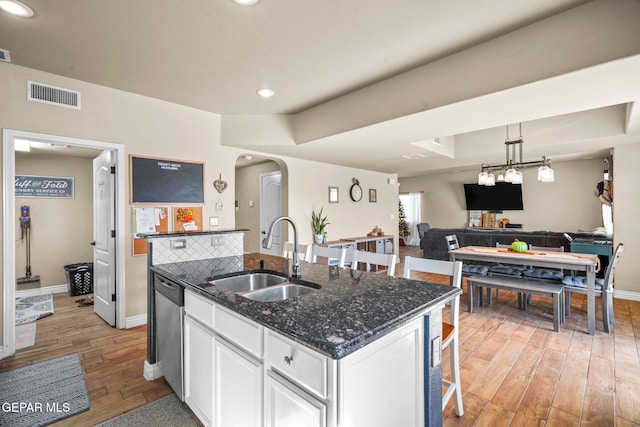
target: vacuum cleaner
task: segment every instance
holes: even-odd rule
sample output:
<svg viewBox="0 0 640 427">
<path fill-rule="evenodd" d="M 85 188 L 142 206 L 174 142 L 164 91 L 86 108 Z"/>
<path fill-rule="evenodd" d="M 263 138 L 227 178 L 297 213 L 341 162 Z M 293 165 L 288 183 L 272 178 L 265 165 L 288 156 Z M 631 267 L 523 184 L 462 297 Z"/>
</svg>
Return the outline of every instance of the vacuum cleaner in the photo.
<svg viewBox="0 0 640 427">
<path fill-rule="evenodd" d="M 21 228 L 21 240 L 26 243 L 26 260 L 25 277 L 17 278 L 17 284 L 35 283 L 40 281 L 40 275 L 32 276 L 30 261 L 30 233 L 31 223 L 30 210 L 29 206 L 21 206 L 21 216 L 19 220 Z"/>
</svg>

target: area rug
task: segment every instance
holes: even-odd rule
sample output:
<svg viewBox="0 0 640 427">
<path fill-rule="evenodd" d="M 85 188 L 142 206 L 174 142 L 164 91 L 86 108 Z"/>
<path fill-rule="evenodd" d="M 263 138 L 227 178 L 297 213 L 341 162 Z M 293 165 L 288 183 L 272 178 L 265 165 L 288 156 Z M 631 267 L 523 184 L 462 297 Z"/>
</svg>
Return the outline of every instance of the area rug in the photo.
<svg viewBox="0 0 640 427">
<path fill-rule="evenodd" d="M 31 347 L 35 345 L 36 329 L 36 322 L 31 322 L 33 323 L 28 323 L 17 325 L 15 329 L 15 349 L 18 350 L 25 348 Z"/>
<path fill-rule="evenodd" d="M 82 369 L 78 355 L 74 353 L 65 356 L 14 369 L 0 374 L 0 426 L 22 427 L 43 426 L 85 411 L 89 409 L 89 398 Z"/>
<path fill-rule="evenodd" d="M 96 427 L 119 427 L 160 426 L 185 427 L 198 427 L 203 425 L 186 405 L 178 399 L 178 397 L 173 393 L 161 399 L 97 425 Z"/>
<path fill-rule="evenodd" d="M 47 294 L 24 297 L 16 297 L 16 324 L 21 324 L 31 322 L 50 315 L 54 313 L 52 292 Z"/>
</svg>

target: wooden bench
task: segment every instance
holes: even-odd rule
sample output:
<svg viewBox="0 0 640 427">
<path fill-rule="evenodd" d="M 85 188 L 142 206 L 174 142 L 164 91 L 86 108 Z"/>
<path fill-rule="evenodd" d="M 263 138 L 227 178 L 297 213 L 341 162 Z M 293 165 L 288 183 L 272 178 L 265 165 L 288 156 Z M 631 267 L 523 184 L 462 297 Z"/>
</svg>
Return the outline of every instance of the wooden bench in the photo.
<svg viewBox="0 0 640 427">
<path fill-rule="evenodd" d="M 527 294 L 531 294 L 549 296 L 553 297 L 553 321 L 554 331 L 559 331 L 560 324 L 564 321 L 563 304 L 564 294 L 562 284 L 549 283 L 541 280 L 502 276 L 486 276 L 474 275 L 467 278 L 468 288 L 468 311 L 472 312 L 476 300 L 481 301 L 481 296 L 482 288 L 510 290 L 518 293 L 518 308 L 526 310 L 527 300 Z"/>
</svg>

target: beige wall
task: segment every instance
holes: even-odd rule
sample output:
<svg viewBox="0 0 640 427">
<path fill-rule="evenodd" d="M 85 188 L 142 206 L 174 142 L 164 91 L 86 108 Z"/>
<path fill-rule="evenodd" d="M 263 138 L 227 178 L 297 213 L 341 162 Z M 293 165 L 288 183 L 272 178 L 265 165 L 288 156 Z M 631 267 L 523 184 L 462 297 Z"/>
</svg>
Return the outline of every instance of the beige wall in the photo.
<svg viewBox="0 0 640 427">
<path fill-rule="evenodd" d="M 327 237 L 330 241 L 349 237 L 364 236 L 376 226 L 381 227 L 386 234 L 395 236 L 394 246 L 397 252 L 398 216 L 398 184 L 388 184 L 388 178 L 392 178 L 397 182 L 397 174 L 386 174 L 309 161 L 284 158 L 288 169 L 289 203 L 288 213 L 298 222 L 301 242 L 312 242 L 311 215 L 313 210 L 324 208 L 323 212 L 328 218 Z M 361 202 L 353 202 L 348 195 L 354 177 L 358 179 L 364 193 Z M 339 190 L 339 203 L 328 203 L 328 186 L 337 186 Z M 368 195 L 371 188 L 377 189 L 377 203 L 370 203 Z"/>
<path fill-rule="evenodd" d="M 235 228 L 235 160 L 246 151 L 223 146 L 220 137 L 220 116 L 202 111 L 158 100 L 0 62 L 0 128 L 13 129 L 46 134 L 122 144 L 126 155 L 134 154 L 205 162 L 205 203 L 203 207 L 204 222 L 208 224 L 208 217 L 219 216 L 220 228 Z M 309 223 L 312 209 L 324 206 L 332 224 L 329 229 L 329 238 L 358 236 L 365 234 L 377 224 L 392 235 L 397 227 L 397 186 L 386 184 L 389 175 L 278 156 L 287 171 L 288 188 L 286 182 L 283 191 L 283 207 L 300 224 Z M 131 205 L 126 205 L 124 232 L 128 240 L 125 250 L 126 318 L 146 313 L 146 256 L 133 256 L 128 242 L 131 237 Z M 82 92 L 82 107 L 81 111 L 26 101 L 26 80 L 32 80 Z M 378 188 L 378 203 L 370 204 L 366 195 L 361 203 L 354 203 L 347 196 L 352 177 L 358 177 L 365 192 L 370 188 Z M 326 200 L 329 185 L 340 187 L 340 203 L 329 205 Z M 228 189 L 222 193 L 217 193 L 211 184 L 220 174 L 228 183 Z M 311 241 L 311 227 L 301 227 L 301 241 Z M 125 196 L 129 200 L 128 164 L 126 164 Z M 223 204 L 223 211 L 215 211 L 215 205 L 219 199 Z"/>
<path fill-rule="evenodd" d="M 334 240 L 365 235 L 377 225 L 387 234 L 397 236 L 398 220 L 397 215 L 398 185 L 388 183 L 389 176 L 397 181 L 395 173 L 391 175 L 284 157 L 276 157 L 284 165 L 283 174 L 283 188 L 289 188 L 282 193 L 287 202 L 283 204 L 282 213 L 291 216 L 296 221 L 300 243 L 312 243 L 311 213 L 322 208 L 330 223 L 327 236 L 328 240 Z M 236 213 L 237 228 L 248 228 L 252 232 L 245 234 L 245 251 L 259 252 L 261 239 L 260 230 L 260 184 L 259 180 L 260 174 L 280 168 L 273 162 L 253 167 L 236 169 L 236 197 L 239 202 L 239 209 Z M 360 203 L 350 200 L 349 193 L 352 177 L 358 178 L 364 194 Z M 337 186 L 339 190 L 339 203 L 328 203 L 328 186 Z M 369 188 L 377 189 L 377 203 L 369 202 Z M 249 200 L 254 200 L 254 208 L 248 206 Z"/>
<path fill-rule="evenodd" d="M 614 149 L 613 162 L 614 200 L 613 206 L 614 226 L 614 244 L 624 243 L 625 251 L 621 257 L 616 274 L 616 291 L 640 293 L 640 265 L 637 261 L 640 257 L 640 221 L 637 216 L 640 211 L 640 169 L 638 165 L 640 158 L 640 140 L 634 144 L 621 146 Z"/>
<path fill-rule="evenodd" d="M 268 172 L 279 171 L 280 167 L 274 160 L 269 162 L 249 167 L 237 168 L 235 173 L 236 193 L 236 199 L 239 203 L 239 207 L 236 211 L 236 227 L 242 229 L 251 230 L 244 235 L 244 248 L 245 252 L 260 252 L 261 233 L 260 232 L 260 175 Z M 249 206 L 249 201 L 253 201 L 253 206 Z M 287 197 L 285 192 L 281 197 Z"/>
<path fill-rule="evenodd" d="M 575 231 L 592 229 L 602 225 L 600 204 L 594 192 L 595 184 L 601 180 L 604 167 L 603 160 L 581 160 L 553 163 L 556 181 L 553 185 L 536 182 L 535 169 L 526 170 L 524 174 L 523 197 L 524 211 L 506 211 L 497 217 L 508 217 L 513 223 L 523 223 L 525 230 Z M 616 273 L 616 288 L 617 296 L 630 299 L 640 299 L 640 265 L 632 261 L 640 257 L 640 222 L 637 218 L 637 213 L 640 208 L 640 189 L 637 184 L 640 179 L 640 170 L 637 165 L 640 154 L 640 144 L 633 144 L 614 148 L 613 167 L 615 188 L 614 197 L 614 244 L 622 242 L 626 247 Z M 463 184 L 477 181 L 477 171 L 473 171 L 401 179 L 400 192 L 423 191 L 422 221 L 430 223 L 431 227 L 446 228 L 466 227 L 469 213 L 465 209 Z"/>
<path fill-rule="evenodd" d="M 600 204 L 594 193 L 596 183 L 602 179 L 604 160 L 581 160 L 565 162 L 554 162 L 552 166 L 555 172 L 555 182 L 547 184 L 537 181 L 537 168 L 524 169 L 523 199 L 524 211 L 506 211 L 496 216 L 509 218 L 511 223 L 522 223 L 525 230 L 530 231 L 538 230 L 565 231 L 590 230 L 602 225 Z M 468 212 L 465 205 L 463 184 L 477 182 L 477 171 L 443 174 L 401 179 L 400 192 L 423 191 L 422 222 L 428 222 L 433 228 L 451 228 L 466 227 L 468 223 Z"/>
<path fill-rule="evenodd" d="M 90 243 L 93 239 L 92 159 L 88 158 L 57 156 L 45 156 L 29 154 L 16 154 L 16 174 L 74 177 L 75 195 L 74 199 L 40 198 L 16 198 L 15 217 L 20 218 L 20 205 L 29 205 L 32 219 L 31 232 L 31 270 L 33 275 L 40 275 L 40 287 L 63 284 L 67 282 L 64 265 L 82 262 L 93 262 L 93 251 Z M 26 261 L 26 241 L 17 239 L 15 246 L 16 254 L 16 277 L 24 277 Z M 17 285 L 17 291 L 37 287 L 37 283 Z M 16 237 L 21 238 L 21 228 L 16 221 Z"/>
<path fill-rule="evenodd" d="M 203 207 L 203 217 L 219 216 L 221 228 L 233 228 L 235 223 L 233 205 L 233 182 L 234 168 L 237 151 L 220 146 L 220 119 L 217 115 L 150 98 L 86 83 L 5 63 L 0 63 L 0 91 L 3 99 L 0 103 L 0 127 L 40 133 L 122 144 L 125 148 L 125 155 L 136 154 L 205 162 L 205 203 Z M 146 256 L 131 256 L 131 246 L 127 243 L 125 264 L 126 298 L 126 317 L 146 313 Z M 81 111 L 26 101 L 26 80 L 32 80 L 82 92 L 82 107 Z M 211 183 L 220 175 L 229 182 L 229 189 L 220 195 L 215 191 Z M 131 239 L 131 208 L 127 207 L 125 215 L 125 235 Z M 215 203 L 218 198 L 222 199 L 224 206 L 223 212 L 215 212 Z M 126 200 L 129 200 L 129 180 L 127 171 L 125 182 Z M 128 170 L 128 164 L 123 166 Z"/>
</svg>

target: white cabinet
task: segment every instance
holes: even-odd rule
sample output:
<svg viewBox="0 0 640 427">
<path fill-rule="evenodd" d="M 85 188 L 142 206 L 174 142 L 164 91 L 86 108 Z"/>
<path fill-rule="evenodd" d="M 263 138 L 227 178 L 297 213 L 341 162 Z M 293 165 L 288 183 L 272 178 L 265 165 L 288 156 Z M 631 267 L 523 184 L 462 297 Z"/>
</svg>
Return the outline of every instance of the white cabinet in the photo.
<svg viewBox="0 0 640 427">
<path fill-rule="evenodd" d="M 327 412 L 325 404 L 310 396 L 296 386 L 291 385 L 285 380 L 279 377 L 276 373 L 268 372 L 266 380 L 265 413 L 265 427 L 325 427 L 327 424 Z"/>
<path fill-rule="evenodd" d="M 339 366 L 338 403 L 341 425 L 350 426 L 360 425 L 370 427 L 402 426 L 407 427 L 418 427 L 424 425 L 424 371 L 422 353 L 423 343 L 422 330 L 416 322 L 391 333 L 340 360 Z"/>
<path fill-rule="evenodd" d="M 184 365 L 185 401 L 204 425 L 220 427 L 235 426 L 262 426 L 263 410 L 263 380 L 262 347 L 263 327 L 232 312 L 193 292 L 185 290 L 185 361 Z"/>
<path fill-rule="evenodd" d="M 214 393 L 214 414 L 216 427 L 235 426 L 262 426 L 263 374 L 262 364 L 255 359 L 218 336 L 215 344 L 214 371 L 215 384 Z"/>
<path fill-rule="evenodd" d="M 433 404 L 442 396 L 439 387 L 441 351 L 439 345 L 432 348 L 426 344 L 433 341 L 438 343 L 441 329 L 441 307 L 415 319 L 339 360 L 332 359 L 293 340 L 260 325 L 187 290 L 185 294 L 185 401 L 206 426 L 225 427 L 232 426 L 271 427 L 348 427 L 352 426 L 385 427 L 392 425 L 415 427 L 423 426 L 426 417 L 435 425 L 441 423 L 441 409 Z M 425 414 L 425 400 L 431 399 L 431 392 L 436 396 L 431 404 L 429 413 Z M 434 383 L 425 389 L 425 379 L 434 374 Z M 424 315 L 431 317 L 426 331 Z M 429 349 L 429 357 L 425 358 L 425 348 Z"/>
<path fill-rule="evenodd" d="M 215 341 L 213 332 L 189 316 L 185 316 L 184 330 L 184 372 L 185 402 L 205 425 L 211 425 L 213 417 L 213 394 L 214 378 L 213 374 Z"/>
</svg>

